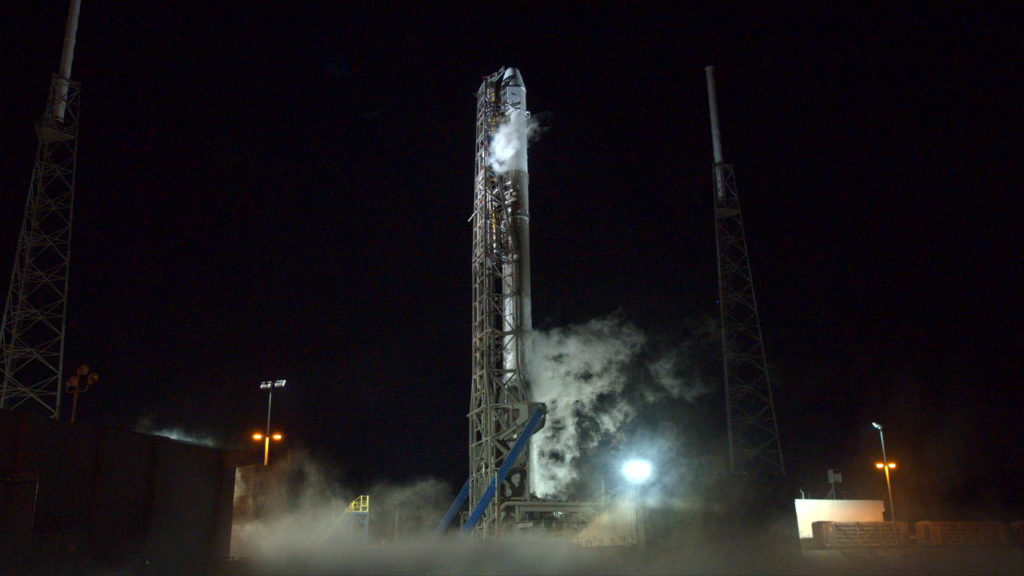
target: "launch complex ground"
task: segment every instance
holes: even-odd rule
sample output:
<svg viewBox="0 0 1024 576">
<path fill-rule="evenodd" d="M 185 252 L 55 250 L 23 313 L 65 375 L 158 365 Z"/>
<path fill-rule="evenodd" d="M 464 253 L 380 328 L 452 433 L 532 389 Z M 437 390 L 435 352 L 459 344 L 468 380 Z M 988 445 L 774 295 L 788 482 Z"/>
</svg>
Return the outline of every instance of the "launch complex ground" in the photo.
<svg viewBox="0 0 1024 576">
<path fill-rule="evenodd" d="M 451 497 L 451 486 L 438 481 L 370 487 L 365 517 L 358 506 L 347 515 L 354 493 L 338 485 L 329 470 L 295 454 L 263 467 L 261 453 L 227 451 L 124 430 L 108 429 L 0 412 L 0 455 L 7 471 L 0 488 L 4 513 L 0 519 L 0 565 L 6 574 L 381 574 L 776 574 L 1019 574 L 1024 558 L 1021 542 L 934 545 L 921 542 L 828 546 L 807 538 L 797 544 L 796 528 L 789 517 L 773 522 L 745 523 L 750 515 L 723 509 L 724 495 L 699 485 L 685 488 L 700 492 L 700 506 L 683 512 L 654 507 L 643 510 L 646 541 L 594 547 L 537 529 L 487 538 L 453 529 L 441 536 L 435 529 Z M 248 549 L 231 550 L 235 540 L 247 540 Z M 610 497 L 610 510 L 624 500 Z"/>
</svg>

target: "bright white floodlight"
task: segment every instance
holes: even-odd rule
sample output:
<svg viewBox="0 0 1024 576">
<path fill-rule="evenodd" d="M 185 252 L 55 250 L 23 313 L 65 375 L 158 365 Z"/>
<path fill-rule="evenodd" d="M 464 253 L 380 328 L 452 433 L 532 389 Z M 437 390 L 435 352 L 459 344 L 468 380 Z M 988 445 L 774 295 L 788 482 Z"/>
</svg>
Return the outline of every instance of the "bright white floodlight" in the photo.
<svg viewBox="0 0 1024 576">
<path fill-rule="evenodd" d="M 625 462 L 622 468 L 622 473 L 629 482 L 635 484 L 642 484 L 649 478 L 652 472 L 652 466 L 650 462 L 646 460 L 636 459 Z"/>
</svg>

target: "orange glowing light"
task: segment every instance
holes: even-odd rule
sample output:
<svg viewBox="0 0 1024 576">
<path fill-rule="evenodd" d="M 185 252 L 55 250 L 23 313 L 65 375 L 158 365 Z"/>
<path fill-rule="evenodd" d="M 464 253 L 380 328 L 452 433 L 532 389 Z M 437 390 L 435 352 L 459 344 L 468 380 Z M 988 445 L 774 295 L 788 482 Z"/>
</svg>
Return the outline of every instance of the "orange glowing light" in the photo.
<svg viewBox="0 0 1024 576">
<path fill-rule="evenodd" d="M 881 470 L 885 468 L 885 464 L 879 462 L 875 464 L 876 468 Z M 889 469 L 895 469 L 897 463 L 893 462 L 889 462 L 888 465 Z"/>
</svg>

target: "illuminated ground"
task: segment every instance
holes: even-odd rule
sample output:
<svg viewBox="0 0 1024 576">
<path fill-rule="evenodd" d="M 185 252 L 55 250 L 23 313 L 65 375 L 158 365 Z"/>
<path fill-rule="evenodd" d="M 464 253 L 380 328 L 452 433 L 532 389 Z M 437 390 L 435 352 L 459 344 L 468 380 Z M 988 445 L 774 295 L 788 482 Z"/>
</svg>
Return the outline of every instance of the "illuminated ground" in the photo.
<svg viewBox="0 0 1024 576">
<path fill-rule="evenodd" d="M 304 574 L 684 574 L 893 574 L 920 574 L 924 575 L 967 574 L 1020 575 L 1024 569 L 1024 549 L 1017 547 L 919 548 L 823 550 L 807 550 L 795 557 L 736 548 L 716 552 L 705 547 L 693 548 L 682 547 L 674 550 L 582 550 L 556 545 L 534 543 L 524 548 L 503 543 L 476 543 L 469 545 L 422 545 L 374 547 L 348 551 L 333 558 L 301 559 L 265 564 L 235 561 L 211 573 L 223 575 Z"/>
</svg>

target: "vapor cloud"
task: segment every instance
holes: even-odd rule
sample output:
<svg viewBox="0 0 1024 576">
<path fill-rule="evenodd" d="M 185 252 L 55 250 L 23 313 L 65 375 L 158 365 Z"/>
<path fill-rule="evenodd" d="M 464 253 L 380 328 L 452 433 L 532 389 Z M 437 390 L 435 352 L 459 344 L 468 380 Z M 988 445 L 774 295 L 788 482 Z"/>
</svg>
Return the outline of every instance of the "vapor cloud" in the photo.
<svg viewBox="0 0 1024 576">
<path fill-rule="evenodd" d="M 240 522 L 237 512 L 232 534 L 233 555 L 247 559 L 254 574 L 606 574 L 607 560 L 590 551 L 577 549 L 563 539 L 511 535 L 500 539 L 481 539 L 453 533 L 441 537 L 434 531 L 452 497 L 451 487 L 431 478 L 400 485 L 383 483 L 362 492 L 343 487 L 335 481 L 339 472 L 298 455 L 286 464 L 266 471 L 259 467 L 250 485 L 236 491 L 236 512 L 239 508 L 239 494 L 253 497 L 247 518 Z M 369 526 L 366 530 L 343 512 L 361 492 L 370 496 Z M 613 572 L 625 572 L 624 566 Z"/>
<path fill-rule="evenodd" d="M 488 159 L 490 167 L 499 174 L 515 169 L 526 170 L 526 150 L 530 139 L 539 133 L 539 124 L 526 113 L 520 112 L 513 112 L 508 122 L 499 126 L 493 135 L 490 143 Z"/>
<path fill-rule="evenodd" d="M 146 415 L 140 419 L 135 428 L 137 432 L 165 437 L 177 441 L 189 444 L 211 447 L 220 447 L 223 443 L 217 438 L 212 435 L 193 431 L 189 431 L 179 427 L 165 427 L 157 426 L 153 418 Z"/>
<path fill-rule="evenodd" d="M 500 538 L 479 538 L 454 531 L 442 536 L 434 531 L 453 494 L 453 488 L 431 478 L 403 484 L 382 483 L 364 490 L 342 486 L 342 471 L 299 454 L 275 467 L 255 466 L 249 476 L 250 484 L 236 485 L 235 522 L 232 532 L 232 553 L 246 574 L 302 575 L 315 574 L 548 574 L 552 575 L 631 574 L 714 574 L 797 573 L 799 565 L 775 563 L 764 547 L 739 550 L 735 541 L 720 548 L 682 529 L 657 540 L 650 531 L 646 548 L 584 548 L 572 544 L 569 538 L 544 533 L 504 535 Z M 370 496 L 369 525 L 366 529 L 343 511 L 362 493 Z M 636 336 L 636 329 L 618 319 L 595 321 L 612 335 L 622 331 Z M 659 508 L 648 503 L 647 510 L 653 515 Z M 648 524 L 654 529 L 659 519 L 650 517 Z M 566 329 L 574 333 L 585 327 Z M 685 389 L 677 389 L 681 399 Z"/>
<path fill-rule="evenodd" d="M 530 352 L 529 376 L 534 400 L 546 403 L 548 410 L 546 424 L 532 439 L 532 454 L 534 475 L 532 489 L 541 498 L 566 498 L 585 467 L 585 461 L 602 445 L 621 445 L 626 431 L 645 410 L 665 400 L 680 400 L 692 402 L 708 390 L 690 367 L 687 344 L 670 348 L 657 345 L 641 330 L 617 314 L 580 324 L 531 334 L 528 341 Z"/>
</svg>

